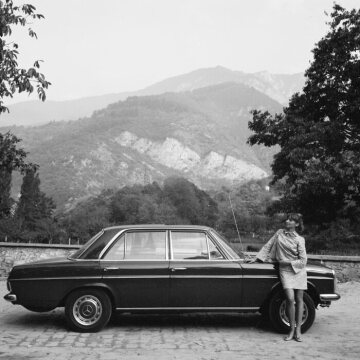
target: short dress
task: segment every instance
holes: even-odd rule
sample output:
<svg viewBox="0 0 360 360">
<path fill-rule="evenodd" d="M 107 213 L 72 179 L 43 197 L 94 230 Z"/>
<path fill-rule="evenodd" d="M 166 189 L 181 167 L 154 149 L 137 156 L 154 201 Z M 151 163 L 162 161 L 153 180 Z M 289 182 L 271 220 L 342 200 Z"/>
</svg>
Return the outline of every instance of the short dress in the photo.
<svg viewBox="0 0 360 360">
<path fill-rule="evenodd" d="M 281 261 L 290 261 L 290 265 L 280 265 L 279 270 L 280 280 L 284 289 L 296 289 L 307 290 L 307 275 L 306 268 L 307 258 L 305 246 L 305 239 L 295 232 L 289 232 L 283 229 L 279 229 L 274 235 L 262 248 L 257 255 L 257 258 L 264 262 L 271 262 L 275 263 Z"/>
</svg>

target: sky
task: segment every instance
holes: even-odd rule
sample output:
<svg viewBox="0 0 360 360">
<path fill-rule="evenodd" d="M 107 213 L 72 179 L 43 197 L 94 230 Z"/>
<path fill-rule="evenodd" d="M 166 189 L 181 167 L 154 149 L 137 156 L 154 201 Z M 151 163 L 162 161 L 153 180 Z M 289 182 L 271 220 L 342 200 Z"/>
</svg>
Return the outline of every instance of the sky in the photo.
<svg viewBox="0 0 360 360">
<path fill-rule="evenodd" d="M 326 11 L 330 14 L 334 0 L 102 0 L 15 0 L 16 4 L 28 2 L 34 5 L 39 13 L 44 15 L 45 19 L 34 22 L 31 26 L 38 36 L 38 40 L 27 37 L 26 29 L 14 31 L 13 38 L 18 42 L 20 54 L 19 63 L 28 68 L 35 60 L 42 59 L 41 70 L 52 84 L 47 93 L 47 98 L 53 100 L 66 100 L 84 97 L 138 90 L 161 80 L 205 67 L 223 66 L 232 70 L 248 72 L 266 71 L 287 74 L 304 72 L 313 57 L 311 51 L 328 29 Z M 359 0 L 336 0 L 347 9 L 360 7 Z M 16 95 L 10 103 L 36 99 L 36 95 L 27 97 Z"/>
</svg>

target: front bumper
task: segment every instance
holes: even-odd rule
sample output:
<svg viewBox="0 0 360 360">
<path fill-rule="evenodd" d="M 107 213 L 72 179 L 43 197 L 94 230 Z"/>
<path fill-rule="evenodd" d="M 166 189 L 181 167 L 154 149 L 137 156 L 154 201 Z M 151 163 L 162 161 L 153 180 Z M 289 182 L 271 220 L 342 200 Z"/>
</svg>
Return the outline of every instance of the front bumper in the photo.
<svg viewBox="0 0 360 360">
<path fill-rule="evenodd" d="M 14 304 L 16 304 L 17 300 L 17 298 L 15 294 L 9 293 L 5 295 L 4 298 L 5 300 L 10 302 Z"/>
<path fill-rule="evenodd" d="M 319 295 L 320 299 L 320 301 L 324 302 L 331 301 L 339 300 L 342 297 L 338 294 L 335 293 L 331 294 L 321 294 Z"/>
</svg>

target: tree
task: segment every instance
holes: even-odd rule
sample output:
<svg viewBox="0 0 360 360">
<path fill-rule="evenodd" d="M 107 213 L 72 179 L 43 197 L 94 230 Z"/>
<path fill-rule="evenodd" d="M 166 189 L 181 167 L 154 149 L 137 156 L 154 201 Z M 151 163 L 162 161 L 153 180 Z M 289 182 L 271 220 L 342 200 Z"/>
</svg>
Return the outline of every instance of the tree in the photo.
<svg viewBox="0 0 360 360">
<path fill-rule="evenodd" d="M 17 145 L 20 141 L 16 136 L 9 133 L 3 134 L 0 133 L 0 219 L 10 215 L 10 211 L 13 204 L 13 201 L 10 196 L 12 173 L 15 169 L 24 173 L 27 170 L 35 169 L 36 165 L 25 162 L 26 152 L 22 148 L 18 148 Z"/>
<path fill-rule="evenodd" d="M 164 180 L 164 187 L 163 191 L 165 198 L 169 200 L 175 207 L 180 218 L 185 222 L 191 224 L 214 226 L 218 213 L 217 203 L 205 192 L 196 187 L 196 185 L 181 177 L 170 177 Z"/>
<path fill-rule="evenodd" d="M 325 222 L 333 220 L 340 216 L 354 217 L 358 212 L 360 204 L 360 186 L 358 181 L 360 174 L 360 25 L 360 9 L 348 11 L 335 3 L 328 24 L 330 28 L 327 34 L 316 45 L 313 51 L 314 59 L 305 73 L 307 79 L 302 93 L 293 95 L 283 113 L 271 115 L 268 111 L 252 110 L 253 119 L 249 123 L 249 128 L 255 132 L 248 140 L 251 145 L 260 144 L 267 146 L 280 145 L 280 150 L 275 156 L 272 164 L 273 176 L 272 183 L 284 183 L 284 193 L 277 209 L 302 212 L 306 220 L 312 222 Z"/>
<path fill-rule="evenodd" d="M 0 114 L 8 110 L 4 103 L 4 98 L 11 97 L 17 92 L 23 92 L 32 93 L 35 85 L 40 99 L 45 100 L 45 90 L 50 84 L 38 70 L 40 66 L 39 61 L 35 61 L 34 66 L 28 69 L 25 69 L 18 66 L 17 58 L 19 53 L 19 45 L 9 39 L 15 26 L 20 26 L 24 27 L 29 25 L 31 20 L 39 19 L 43 18 L 43 15 L 35 13 L 35 7 L 29 4 L 25 4 L 21 6 L 15 6 L 12 0 L 0 0 Z M 33 169 L 37 166 L 25 163 L 26 152 L 16 145 L 21 141 L 16 136 L 9 133 L 4 134 L 0 134 L 0 219 L 9 216 L 13 201 L 10 196 L 12 171 L 19 170 L 23 173 L 29 169 Z M 36 33 L 30 28 L 27 29 L 30 37 L 36 37 Z"/>
<path fill-rule="evenodd" d="M 26 171 L 21 188 L 21 193 L 15 216 L 20 220 L 21 228 L 23 230 L 37 231 L 41 232 L 45 219 L 52 220 L 52 214 L 55 207 L 53 200 L 45 195 L 40 189 L 40 179 L 36 169 L 30 169 Z M 49 227 L 47 223 L 45 227 Z"/>
<path fill-rule="evenodd" d="M 44 18 L 44 16 L 35 12 L 36 8 L 30 4 L 25 4 L 21 6 L 15 6 L 12 0 L 0 0 L 0 91 L 0 114 L 8 110 L 4 104 L 3 99 L 7 97 L 12 97 L 16 92 L 20 93 L 24 92 L 33 93 L 35 84 L 39 98 L 44 101 L 46 98 L 45 90 L 51 84 L 45 78 L 43 74 L 38 71 L 40 67 L 40 60 L 36 60 L 31 68 L 26 69 L 19 67 L 17 59 L 19 52 L 19 45 L 9 39 L 15 26 L 20 26 L 25 27 L 31 25 L 29 21 Z M 28 33 L 30 37 L 37 38 L 36 34 L 29 26 Z"/>
</svg>

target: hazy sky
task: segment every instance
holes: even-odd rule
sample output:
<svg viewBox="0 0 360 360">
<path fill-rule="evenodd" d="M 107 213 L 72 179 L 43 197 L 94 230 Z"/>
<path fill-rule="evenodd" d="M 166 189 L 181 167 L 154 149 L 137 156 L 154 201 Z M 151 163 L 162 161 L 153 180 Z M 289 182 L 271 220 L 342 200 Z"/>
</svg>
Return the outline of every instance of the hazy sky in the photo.
<svg viewBox="0 0 360 360">
<path fill-rule="evenodd" d="M 38 12 L 44 15 L 45 19 L 34 23 L 32 27 L 37 32 L 38 40 L 27 39 L 26 31 L 16 32 L 15 36 L 20 46 L 21 64 L 29 66 L 37 59 L 45 60 L 41 69 L 53 84 L 48 92 L 48 99 L 60 100 L 140 89 L 160 80 L 200 68 L 220 65 L 235 70 L 254 72 L 265 70 L 275 73 L 289 73 L 302 72 L 308 67 L 313 46 L 327 31 L 325 10 L 331 12 L 333 0 L 102 0 L 38 0 L 18 1 L 14 3 L 29 2 L 36 6 Z M 337 0 L 339 4 L 347 8 L 360 7 L 359 0 Z M 25 99 L 19 96 L 14 99 L 20 101 Z M 36 99 L 34 94 L 30 99 Z"/>
</svg>

